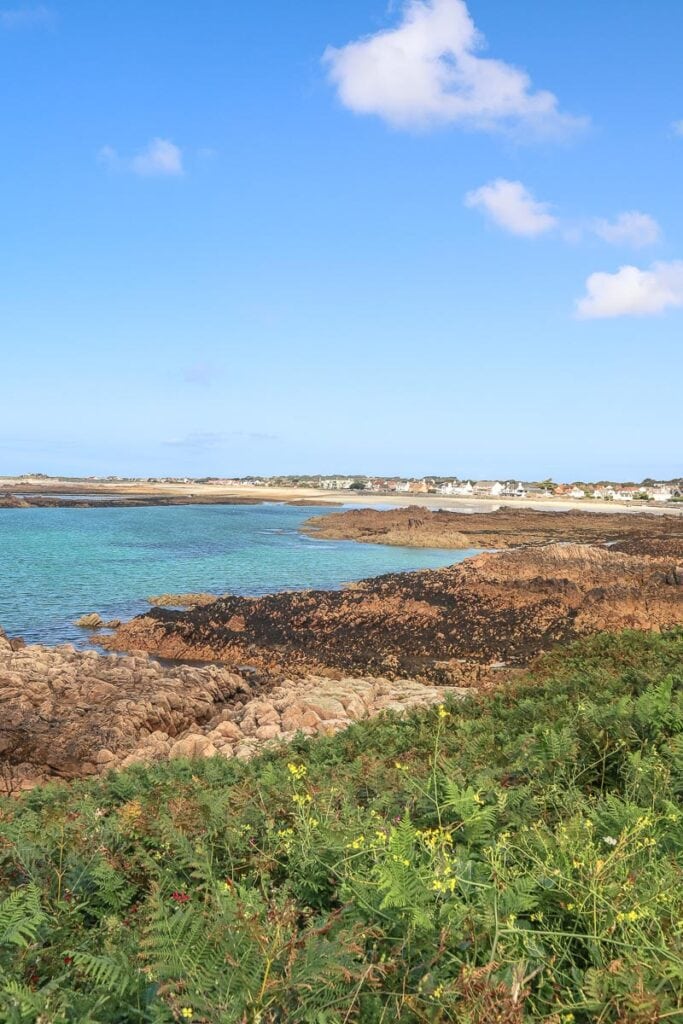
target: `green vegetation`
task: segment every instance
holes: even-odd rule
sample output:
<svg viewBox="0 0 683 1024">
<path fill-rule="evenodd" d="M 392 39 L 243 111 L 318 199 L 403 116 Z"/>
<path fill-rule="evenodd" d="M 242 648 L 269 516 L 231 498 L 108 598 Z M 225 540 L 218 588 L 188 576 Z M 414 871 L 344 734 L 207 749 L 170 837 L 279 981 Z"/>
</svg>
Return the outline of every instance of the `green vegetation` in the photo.
<svg viewBox="0 0 683 1024">
<path fill-rule="evenodd" d="M 683 629 L 663 636 L 631 633 L 596 637 L 544 658 L 529 679 L 510 690 L 398 719 L 387 717 L 364 723 L 330 740 L 303 741 L 246 763 L 219 760 L 140 767 L 96 782 L 46 787 L 0 805 L 0 1022 L 209 1022 L 213 1024 L 452 1022 L 487 1024 L 681 1021 L 683 1012 Z"/>
</svg>

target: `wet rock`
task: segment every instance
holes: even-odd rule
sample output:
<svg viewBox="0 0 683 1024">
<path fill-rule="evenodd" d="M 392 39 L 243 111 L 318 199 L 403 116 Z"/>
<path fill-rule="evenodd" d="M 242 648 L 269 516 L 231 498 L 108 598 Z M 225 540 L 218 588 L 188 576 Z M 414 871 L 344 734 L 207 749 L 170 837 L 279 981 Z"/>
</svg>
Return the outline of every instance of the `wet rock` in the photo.
<svg viewBox="0 0 683 1024">
<path fill-rule="evenodd" d="M 633 537 L 626 552 L 610 546 L 567 543 L 527 547 L 481 555 L 449 568 L 385 576 L 360 582 L 341 591 L 283 593 L 256 598 L 225 597 L 205 607 L 179 613 L 156 609 L 124 625 L 110 641 L 116 649 L 142 648 L 166 658 L 189 658 L 255 666 L 263 673 L 362 675 L 417 678 L 449 685 L 482 685 L 491 677 L 491 665 L 503 662 L 516 668 L 527 663 L 540 652 L 589 632 L 629 628 L 661 629 L 683 623 L 683 587 L 679 586 L 678 552 L 683 540 L 660 538 L 654 555 L 648 541 L 643 554 Z M 310 706 L 320 718 L 338 719 L 338 709 Z M 675 520 L 683 531 L 683 517 L 651 516 L 658 520 Z M 638 519 L 633 513 L 616 518 Z"/>
<path fill-rule="evenodd" d="M 74 625 L 80 628 L 95 630 L 104 627 L 104 621 L 98 613 L 88 613 L 75 620 Z"/>
</svg>

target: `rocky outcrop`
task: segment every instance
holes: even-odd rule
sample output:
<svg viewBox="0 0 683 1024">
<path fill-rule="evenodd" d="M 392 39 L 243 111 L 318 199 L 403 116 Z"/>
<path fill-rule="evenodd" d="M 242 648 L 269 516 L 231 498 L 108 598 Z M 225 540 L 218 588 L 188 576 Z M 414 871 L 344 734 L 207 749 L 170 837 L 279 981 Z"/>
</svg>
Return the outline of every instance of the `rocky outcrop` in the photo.
<svg viewBox="0 0 683 1024">
<path fill-rule="evenodd" d="M 0 508 L 25 508 L 30 507 L 30 503 L 24 499 L 10 493 L 0 494 Z"/>
<path fill-rule="evenodd" d="M 251 664 L 264 671 L 285 671 L 302 675 L 331 669 L 352 675 L 406 676 L 444 683 L 480 683 L 499 662 L 522 666 L 543 649 L 592 631 L 630 628 L 655 630 L 683 623 L 683 588 L 677 584 L 679 562 L 677 541 L 670 556 L 660 547 L 657 555 L 637 553 L 634 539 L 632 553 L 580 544 L 558 544 L 485 554 L 445 569 L 390 575 L 353 584 L 341 591 L 285 593 L 256 598 L 224 597 L 207 606 L 183 612 L 155 609 L 132 621 L 101 642 L 116 650 L 142 649 L 169 658 L 206 660 L 219 659 L 232 664 Z"/>
<path fill-rule="evenodd" d="M 264 499 L 259 497 L 208 495 L 167 496 L 159 495 L 141 495 L 136 497 L 124 495 L 106 497 L 113 492 L 94 486 L 90 490 L 99 491 L 101 495 L 94 498 L 82 496 L 77 492 L 73 492 L 73 497 L 58 496 L 48 493 L 27 493 L 21 497 L 8 493 L 0 495 L 0 509 L 9 508 L 106 508 L 228 504 L 233 505 L 258 505 L 263 504 Z"/>
<path fill-rule="evenodd" d="M 222 666 L 193 667 L 189 666 L 165 667 L 141 654 L 123 657 L 76 651 L 70 645 L 57 648 L 30 646 L 16 652 L 0 631 L 0 791 L 19 791 L 51 778 L 71 779 L 96 775 L 113 768 L 174 757 L 250 757 L 268 743 L 290 739 L 299 731 L 311 736 L 329 734 L 383 710 L 401 711 L 442 700 L 445 691 L 410 680 L 390 681 L 384 679 L 311 677 L 294 682 L 283 679 L 252 684 Z"/>
<path fill-rule="evenodd" d="M 88 613 L 75 620 L 74 625 L 80 628 L 89 630 L 108 629 L 116 629 L 122 625 L 121 620 L 115 619 L 106 621 L 97 613 Z"/>
<path fill-rule="evenodd" d="M 148 604 L 158 607 L 190 607 L 201 606 L 212 603 L 217 599 L 217 595 L 205 593 L 185 593 L 181 594 L 165 594 L 147 597 Z"/>
<path fill-rule="evenodd" d="M 677 539 L 683 543 L 683 514 L 605 513 L 585 511 L 541 511 L 533 509 L 504 507 L 495 511 L 471 514 L 446 511 L 434 511 L 414 506 L 389 510 L 357 509 L 308 519 L 301 528 L 309 535 L 323 539 L 351 540 L 402 546 L 465 549 L 471 548 L 502 549 L 524 545 L 571 541 L 582 543 L 602 544 L 629 538 L 648 541 Z"/>
</svg>

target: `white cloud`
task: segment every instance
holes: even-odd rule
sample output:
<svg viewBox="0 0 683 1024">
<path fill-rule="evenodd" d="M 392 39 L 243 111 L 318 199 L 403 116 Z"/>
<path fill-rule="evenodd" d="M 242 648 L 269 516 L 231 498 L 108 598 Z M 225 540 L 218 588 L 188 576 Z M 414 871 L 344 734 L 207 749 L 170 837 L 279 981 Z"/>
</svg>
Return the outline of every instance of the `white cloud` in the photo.
<svg viewBox="0 0 683 1024">
<path fill-rule="evenodd" d="M 407 0 L 399 26 L 365 37 L 339 48 L 328 46 L 322 58 L 344 106 L 359 114 L 375 114 L 399 128 L 421 128 L 453 123 L 484 131 L 524 129 L 524 135 L 564 136 L 582 125 L 583 121 L 560 112 L 557 99 L 551 92 L 534 90 L 526 72 L 502 61 L 478 56 L 485 42 L 473 23 L 464 0 Z"/>
<path fill-rule="evenodd" d="M 165 176 L 175 176 L 183 174 L 182 155 L 181 149 L 169 141 L 159 138 L 154 138 L 145 149 L 131 160 L 131 169 L 139 175 L 148 176 L 160 175 Z"/>
<path fill-rule="evenodd" d="M 98 159 L 113 169 L 129 171 L 140 176 L 148 177 L 157 176 L 182 176 L 183 172 L 182 150 L 172 142 L 158 137 L 151 140 L 147 146 L 139 153 L 130 158 L 122 158 L 112 146 L 104 146 L 99 150 Z"/>
<path fill-rule="evenodd" d="M 41 27 L 50 24 L 54 18 L 52 14 L 43 4 L 32 8 L 0 9 L 0 27 L 7 30 L 26 28 Z"/>
<path fill-rule="evenodd" d="M 528 237 L 536 237 L 553 229 L 558 224 L 557 220 L 549 211 L 549 204 L 537 201 L 529 190 L 519 181 L 511 181 L 501 178 L 468 193 L 465 198 L 465 206 L 482 209 L 497 225 L 513 234 Z"/>
<path fill-rule="evenodd" d="M 538 201 L 530 190 L 521 182 L 500 178 L 466 194 L 464 202 L 467 207 L 481 209 L 496 225 L 513 234 L 528 237 L 535 237 L 561 227 L 561 238 L 570 243 L 578 243 L 588 234 L 592 234 L 611 244 L 639 248 L 654 244 L 660 240 L 662 232 L 656 220 L 649 215 L 638 211 L 627 211 L 619 214 L 612 220 L 601 218 L 575 223 L 564 221 L 554 214 L 550 203 Z"/>
<path fill-rule="evenodd" d="M 631 265 L 622 266 L 616 273 L 594 273 L 586 280 L 586 295 L 577 302 L 576 310 L 578 317 L 585 319 L 645 315 L 652 315 L 663 312 L 666 308 L 683 306 L 683 261 L 655 262 L 647 271 Z"/>
<path fill-rule="evenodd" d="M 598 219 L 593 222 L 593 231 L 598 237 L 611 244 L 632 246 L 638 248 L 654 244 L 661 238 L 661 229 L 656 220 L 649 215 L 638 211 L 627 211 L 618 215 L 615 220 Z"/>
<path fill-rule="evenodd" d="M 672 123 L 671 127 L 675 135 L 679 136 L 683 136 L 683 120 L 677 120 Z"/>
</svg>

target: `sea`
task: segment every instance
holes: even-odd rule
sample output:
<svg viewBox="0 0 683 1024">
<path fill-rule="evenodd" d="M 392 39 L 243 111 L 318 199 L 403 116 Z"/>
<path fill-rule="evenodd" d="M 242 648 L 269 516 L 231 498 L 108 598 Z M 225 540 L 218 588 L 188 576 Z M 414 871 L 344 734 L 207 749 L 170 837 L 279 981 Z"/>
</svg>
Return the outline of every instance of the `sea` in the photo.
<svg viewBox="0 0 683 1024">
<path fill-rule="evenodd" d="M 73 622 L 85 613 L 97 612 L 105 619 L 128 619 L 148 609 L 147 596 L 165 593 L 209 592 L 256 596 L 286 590 L 338 588 L 351 581 L 394 572 L 443 567 L 459 561 L 476 552 L 386 546 L 314 539 L 299 531 L 303 522 L 313 515 L 333 514 L 339 508 L 268 505 L 200 505 L 120 508 L 52 508 L 0 509 L 0 625 L 9 636 L 20 636 L 30 643 L 87 645 L 91 635 Z"/>
</svg>

